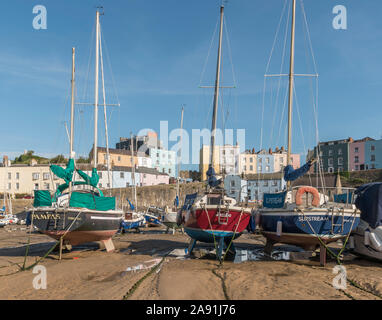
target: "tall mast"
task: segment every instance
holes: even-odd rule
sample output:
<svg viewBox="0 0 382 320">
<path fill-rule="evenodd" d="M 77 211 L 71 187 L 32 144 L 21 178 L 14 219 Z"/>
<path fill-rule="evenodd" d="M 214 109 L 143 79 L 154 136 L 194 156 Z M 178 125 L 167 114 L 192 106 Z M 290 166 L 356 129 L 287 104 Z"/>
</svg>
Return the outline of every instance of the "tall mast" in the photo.
<svg viewBox="0 0 382 320">
<path fill-rule="evenodd" d="M 212 166 L 213 168 L 214 162 L 214 154 L 215 140 L 217 117 L 218 102 L 220 82 L 220 75 L 221 55 L 221 51 L 223 24 L 224 11 L 224 7 L 225 6 L 221 5 L 220 10 L 220 19 L 219 42 L 218 48 L 217 65 L 216 71 L 215 90 L 214 95 L 213 114 L 211 130 L 211 136 L 210 159 L 210 166 Z"/>
<path fill-rule="evenodd" d="M 295 38 L 295 18 L 296 4 L 296 0 L 293 0 L 292 16 L 291 33 L 291 37 L 290 60 L 289 83 L 289 89 L 288 112 L 288 135 L 287 158 L 287 165 L 290 165 L 292 143 L 291 139 L 292 129 L 292 119 L 293 97 L 294 75 L 294 60 Z M 290 187 L 290 181 L 288 181 L 287 186 Z"/>
<path fill-rule="evenodd" d="M 131 144 L 131 153 L 132 171 L 132 179 L 134 195 L 134 202 L 136 209 L 137 207 L 137 197 L 136 190 L 135 173 L 135 166 L 134 159 L 133 154 L 134 156 L 134 152 L 133 137 L 131 132 L 130 136 Z"/>
<path fill-rule="evenodd" d="M 71 88 L 71 105 L 70 124 L 70 147 L 69 158 L 72 158 L 73 149 L 74 129 L 74 100 L 75 80 L 75 49 L 73 46 L 72 51 L 72 69 Z"/>
<path fill-rule="evenodd" d="M 106 148 L 106 154 L 107 158 L 106 162 L 107 166 L 108 178 L 109 188 L 111 188 L 112 187 L 111 182 L 110 161 L 109 145 L 108 134 L 107 114 L 106 109 L 106 98 L 104 80 L 103 60 L 102 49 L 102 41 L 101 41 L 100 42 L 100 48 L 101 68 L 101 79 L 102 83 L 103 101 L 103 106 L 104 118 L 105 128 Z M 100 34 L 100 40 L 101 40 L 101 33 Z"/>
<path fill-rule="evenodd" d="M 71 159 L 74 157 L 73 152 L 74 131 L 74 100 L 75 80 L 75 49 L 73 46 L 72 51 L 72 68 L 71 89 L 71 103 L 70 124 L 70 146 L 69 159 Z M 69 186 L 69 197 L 70 197 L 72 189 L 72 181 L 70 181 Z"/>
<path fill-rule="evenodd" d="M 179 183 L 180 177 L 180 171 L 182 155 L 181 150 L 182 152 L 182 139 L 183 123 L 183 119 L 184 107 L 182 104 L 181 119 L 181 123 L 180 140 L 180 152 L 178 164 L 178 172 L 177 177 L 178 175 L 177 182 L 177 195 L 179 199 L 180 191 Z"/>
<path fill-rule="evenodd" d="M 97 138 L 98 134 L 97 130 L 98 122 L 98 88 L 99 64 L 99 12 L 97 9 L 96 14 L 96 43 L 95 64 L 95 91 L 94 120 L 94 147 L 93 149 L 94 153 L 93 157 L 94 159 L 93 168 L 97 168 L 97 145 L 98 143 Z"/>
</svg>

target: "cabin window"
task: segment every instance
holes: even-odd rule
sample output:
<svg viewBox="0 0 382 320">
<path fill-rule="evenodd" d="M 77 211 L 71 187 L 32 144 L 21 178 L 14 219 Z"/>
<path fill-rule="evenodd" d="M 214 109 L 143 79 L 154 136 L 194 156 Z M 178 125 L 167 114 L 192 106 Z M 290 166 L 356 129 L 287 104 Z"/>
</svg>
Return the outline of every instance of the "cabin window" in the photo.
<svg viewBox="0 0 382 320">
<path fill-rule="evenodd" d="M 222 199 L 221 196 L 210 196 L 208 197 L 207 198 L 207 205 L 218 205 L 220 204 Z"/>
</svg>

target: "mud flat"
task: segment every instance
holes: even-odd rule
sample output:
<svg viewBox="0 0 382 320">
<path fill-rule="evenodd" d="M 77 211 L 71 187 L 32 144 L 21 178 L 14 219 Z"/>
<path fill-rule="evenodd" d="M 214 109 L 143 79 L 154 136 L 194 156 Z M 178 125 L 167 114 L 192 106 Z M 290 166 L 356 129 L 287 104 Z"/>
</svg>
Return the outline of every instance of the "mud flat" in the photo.
<svg viewBox="0 0 382 320">
<path fill-rule="evenodd" d="M 335 262 L 330 259 L 326 267 L 320 267 L 318 258 L 308 259 L 294 247 L 282 246 L 277 247 L 279 255 L 267 259 L 261 255 L 264 239 L 261 235 L 244 234 L 235 242 L 238 254 L 234 261 L 228 259 L 220 266 L 212 253 L 213 245 L 200 245 L 191 259 L 185 257 L 184 250 L 188 245 L 189 237 L 178 232 L 174 235 L 164 233 L 164 229 L 156 228 L 143 228 L 141 233 L 117 234 L 114 238 L 116 252 L 107 253 L 95 243 L 74 247 L 71 252 L 64 252 L 62 261 L 58 261 L 58 252 L 53 252 L 38 263 L 47 269 L 47 288 L 38 290 L 33 288 L 33 268 L 22 272 L 19 267 L 24 265 L 25 250 L 28 239 L 25 226 L 7 226 L 0 229 L 0 299 L 172 299 L 299 299 L 382 299 L 382 263 L 370 261 L 348 255 L 343 264 L 346 268 L 348 280 L 346 290 L 337 290 L 332 285 Z M 31 266 L 56 243 L 46 236 L 38 233 L 32 233 L 30 239 L 31 244 L 25 266 Z M 246 261 L 239 256 L 249 257 L 253 257 Z"/>
</svg>

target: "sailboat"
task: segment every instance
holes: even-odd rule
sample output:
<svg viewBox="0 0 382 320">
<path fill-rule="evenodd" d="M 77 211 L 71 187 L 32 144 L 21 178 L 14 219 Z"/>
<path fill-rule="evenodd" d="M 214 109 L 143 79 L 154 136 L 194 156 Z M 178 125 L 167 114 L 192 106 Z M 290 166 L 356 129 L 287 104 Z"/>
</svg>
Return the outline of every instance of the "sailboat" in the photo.
<svg viewBox="0 0 382 320">
<path fill-rule="evenodd" d="M 173 207 L 169 209 L 170 208 L 166 207 L 165 210 L 164 214 L 162 214 L 161 219 L 161 223 L 165 225 L 167 228 L 166 233 L 171 228 L 174 234 L 177 227 L 177 216 L 179 208 L 180 188 L 180 172 L 181 156 L 182 140 L 183 120 L 184 108 L 182 105 L 181 118 L 181 125 L 180 146 L 180 154 L 178 168 L 178 172 L 176 194 Z"/>
<path fill-rule="evenodd" d="M 69 160 L 65 169 L 57 165 L 50 165 L 51 172 L 66 182 L 58 186 L 52 198 L 49 190 L 35 190 L 34 206 L 29 210 L 27 220 L 41 232 L 55 239 L 60 240 L 60 254 L 63 244 L 76 245 L 87 242 L 103 241 L 107 252 L 115 250 L 111 238 L 119 229 L 124 211 L 116 209 L 115 197 L 105 197 L 102 191 L 97 187 L 99 179 L 97 171 L 98 102 L 100 35 L 100 12 L 96 10 L 96 41 L 95 64 L 94 129 L 93 165 L 91 176 L 75 167 L 75 154 L 73 150 L 74 132 L 74 112 L 75 64 L 75 48 L 72 48 L 72 69 L 71 92 L 71 115 Z M 73 181 L 75 172 L 81 177 L 83 181 Z"/>
<path fill-rule="evenodd" d="M 265 251 L 270 254 L 275 243 L 285 243 L 299 246 L 307 250 L 314 250 L 319 244 L 321 248 L 321 264 L 325 264 L 325 244 L 350 236 L 350 232 L 356 228 L 359 222 L 359 211 L 354 204 L 353 197 L 345 197 L 346 200 L 341 203 L 330 201 L 330 197 L 324 192 L 331 188 L 318 189 L 311 186 L 301 186 L 291 187 L 291 182 L 309 171 L 314 162 L 318 160 L 318 167 L 320 163 L 319 154 L 317 159 L 313 158 L 301 167 L 294 170 L 291 164 L 291 144 L 294 74 L 294 56 L 296 0 L 292 0 L 291 46 L 290 51 L 289 82 L 288 119 L 288 132 L 287 165 L 284 169 L 284 178 L 287 182 L 287 189 L 281 192 L 272 194 L 264 194 L 263 207 L 258 210 L 260 220 L 259 224 L 262 233 L 267 239 Z"/>
<path fill-rule="evenodd" d="M 145 217 L 142 213 L 136 212 L 135 207 L 137 207 L 137 196 L 136 189 L 135 174 L 134 151 L 132 133 L 131 135 L 131 154 L 132 174 L 133 194 L 134 198 L 134 202 L 135 206 L 127 199 L 128 202 L 131 210 L 127 211 L 124 216 L 124 218 L 121 224 L 121 229 L 123 233 L 128 230 L 134 229 L 139 232 L 139 228 L 144 226 L 146 223 Z"/>
<path fill-rule="evenodd" d="M 190 194 L 186 196 L 184 204 L 178 215 L 178 225 L 183 223 L 184 229 L 187 234 L 191 239 L 188 249 L 188 254 L 191 254 L 197 241 L 209 243 L 214 243 L 217 258 L 222 262 L 222 253 L 225 248 L 235 254 L 235 248 L 233 244 L 233 240 L 239 237 L 246 228 L 249 222 L 251 215 L 251 209 L 238 206 L 235 199 L 226 196 L 224 188 L 220 187 L 221 179 L 217 179 L 215 171 L 213 167 L 214 161 L 214 154 L 218 104 L 220 84 L 220 76 L 221 54 L 224 11 L 224 6 L 220 5 L 220 22 L 219 39 L 216 74 L 214 93 L 213 113 L 211 131 L 210 164 L 207 173 L 208 179 L 207 190 L 202 194 Z"/>
</svg>

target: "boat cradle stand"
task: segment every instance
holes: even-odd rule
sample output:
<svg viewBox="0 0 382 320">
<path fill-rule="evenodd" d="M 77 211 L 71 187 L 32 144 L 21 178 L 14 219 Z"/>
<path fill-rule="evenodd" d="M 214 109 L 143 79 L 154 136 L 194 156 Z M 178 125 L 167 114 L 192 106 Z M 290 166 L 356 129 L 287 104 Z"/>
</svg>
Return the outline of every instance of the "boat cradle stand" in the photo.
<svg viewBox="0 0 382 320">
<path fill-rule="evenodd" d="M 236 250 L 234 245 L 232 241 L 230 245 L 228 239 L 225 239 L 225 237 L 217 237 L 218 242 L 217 240 L 218 245 L 219 246 L 215 247 L 216 251 L 216 258 L 220 261 L 222 261 L 223 250 L 228 248 L 229 245 L 229 251 L 234 257 L 236 254 Z M 197 241 L 196 239 L 191 239 L 189 245 L 187 249 L 185 249 L 187 257 L 188 256 L 189 257 L 194 249 Z"/>
</svg>

